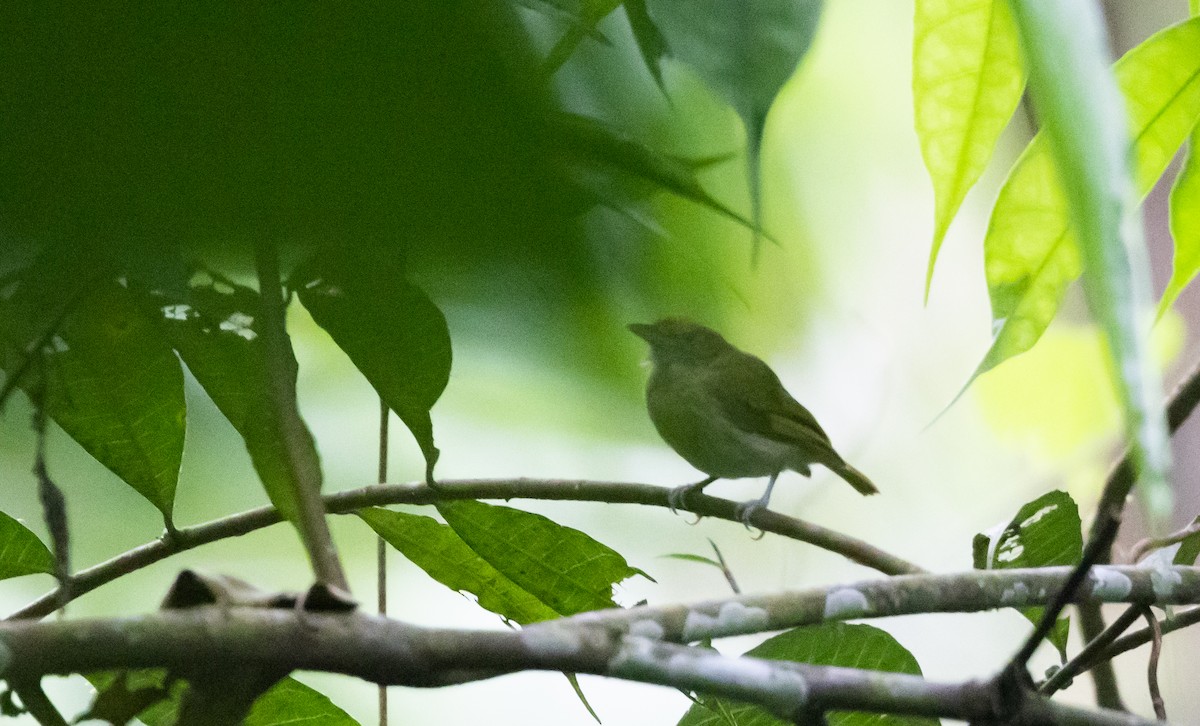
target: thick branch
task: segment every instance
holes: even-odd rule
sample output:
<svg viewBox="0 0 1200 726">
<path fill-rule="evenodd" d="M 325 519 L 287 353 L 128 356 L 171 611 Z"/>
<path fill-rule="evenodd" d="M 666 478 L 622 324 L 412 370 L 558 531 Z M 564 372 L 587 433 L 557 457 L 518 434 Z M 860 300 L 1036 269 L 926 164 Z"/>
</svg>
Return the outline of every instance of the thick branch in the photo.
<svg viewBox="0 0 1200 726">
<path fill-rule="evenodd" d="M 669 507 L 667 488 L 645 484 L 558 480 L 516 479 L 441 481 L 436 491 L 423 484 L 374 486 L 324 496 L 325 507 L 329 513 L 347 513 L 364 507 L 394 504 L 431 504 L 441 501 L 463 499 L 522 499 L 589 501 Z M 273 507 L 263 507 L 198 525 L 179 529 L 169 538 L 144 544 L 109 560 L 76 573 L 71 580 L 70 597 L 77 597 L 119 577 L 194 547 L 235 536 L 240 536 L 282 521 L 279 513 Z M 759 529 L 820 547 L 887 574 L 914 574 L 923 572 L 922 568 L 857 539 L 814 524 L 766 510 L 759 510 L 750 520 Z M 697 514 L 737 522 L 736 502 L 701 494 L 688 497 L 688 510 Z M 45 616 L 58 607 L 60 594 L 57 588 L 12 614 L 9 619 Z"/>
<path fill-rule="evenodd" d="M 213 607 L 114 620 L 0 623 L 0 642 L 10 658 L 5 677 L 28 680 L 42 675 L 136 667 L 162 667 L 194 680 L 243 669 L 273 672 L 312 670 L 341 673 L 384 685 L 437 686 L 456 682 L 467 672 L 495 675 L 533 669 L 589 673 L 695 690 L 757 704 L 788 720 L 806 712 L 847 709 L 980 720 L 997 718 L 995 701 L 985 697 L 988 685 L 975 682 L 955 684 L 934 683 L 915 676 L 723 656 L 713 651 L 663 643 L 648 638 L 619 636 L 604 629 L 558 623 L 517 631 L 477 631 L 428 629 L 361 613 L 334 615 L 281 609 Z M 1022 724 L 1144 725 L 1150 722 L 1126 714 L 1072 709 L 1032 696 L 1021 710 Z"/>
</svg>

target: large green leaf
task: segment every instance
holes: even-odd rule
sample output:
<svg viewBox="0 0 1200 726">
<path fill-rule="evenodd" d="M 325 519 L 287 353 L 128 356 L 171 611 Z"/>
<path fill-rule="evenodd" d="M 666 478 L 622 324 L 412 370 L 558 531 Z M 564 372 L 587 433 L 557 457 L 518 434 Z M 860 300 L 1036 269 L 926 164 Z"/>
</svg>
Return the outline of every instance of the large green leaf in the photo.
<svg viewBox="0 0 1200 726">
<path fill-rule="evenodd" d="M 819 665 L 836 666 L 915 675 L 921 675 L 921 670 L 914 657 L 887 632 L 868 625 L 833 622 L 810 627 L 793 629 L 768 639 L 758 646 L 746 652 L 746 656 Z M 694 704 L 679 722 L 679 726 L 728 726 L 731 722 L 741 726 L 782 726 L 783 722 L 758 707 L 730 702 L 720 699 L 704 697 L 699 704 Z M 935 719 L 920 717 L 848 712 L 828 713 L 829 726 L 930 726 L 939 722 Z"/>
<path fill-rule="evenodd" d="M 137 670 L 139 671 L 94 673 L 86 676 L 98 692 L 85 716 L 91 719 L 102 719 L 114 723 L 122 723 L 135 717 L 147 726 L 168 726 L 176 721 L 180 703 L 187 688 L 180 682 L 172 683 L 162 670 Z M 250 726 L 291 726 L 302 723 L 308 726 L 357 726 L 357 722 L 322 694 L 288 676 L 276 684 L 257 699 L 242 724 Z"/>
<path fill-rule="evenodd" d="M 1200 270 L 1200 155 L 1200 126 L 1193 129 L 1186 158 L 1172 188 L 1169 203 L 1169 222 L 1174 245 L 1173 271 L 1159 304 L 1158 313 L 1160 318 Z M 1200 14 L 1200 0 L 1189 0 L 1190 13 L 1193 18 Z"/>
<path fill-rule="evenodd" d="M 999 137 L 1020 100 L 1024 83 L 1017 33 L 1007 0 L 988 0 L 966 3 L 955 0 L 916 0 L 913 42 L 913 89 L 915 126 L 935 193 L 935 222 L 926 280 L 927 298 L 937 257 L 947 231 L 964 198 L 984 170 Z"/>
<path fill-rule="evenodd" d="M 316 322 L 328 333 L 413 434 L 426 459 L 428 480 L 432 480 L 432 472 L 440 451 L 435 447 L 430 411 L 448 383 L 452 356 L 449 332 L 443 314 L 424 293 L 405 279 L 401 264 L 389 264 L 386 258 L 369 258 L 325 252 L 311 258 L 292 274 L 290 284 Z"/>
<path fill-rule="evenodd" d="M 775 98 L 809 48 L 815 34 L 822 5 L 821 0 L 758 0 L 750 4 L 739 0 L 646 0 L 647 14 L 664 39 L 669 53 L 687 64 L 742 117 L 746 130 L 750 189 L 754 210 L 752 217 L 755 228 L 760 227 L 759 152 L 768 113 Z"/>
<path fill-rule="evenodd" d="M 567 613 L 559 613 L 513 582 L 477 554 L 448 526 L 428 517 L 378 508 L 369 508 L 356 512 L 376 533 L 435 580 L 453 590 L 473 594 L 480 606 L 513 622 L 524 624 L 556 618 Z"/>
<path fill-rule="evenodd" d="M 995 340 L 973 378 L 1033 346 L 1055 315 L 1068 285 L 1082 273 L 1082 263 L 1066 195 L 1054 166 L 1046 140 L 1040 135 L 1023 153 L 998 196 L 984 244 L 985 266 L 995 328 Z M 1145 195 L 1161 174 L 1200 116 L 1200 19 L 1193 19 L 1159 32 L 1133 49 L 1113 66 L 1117 81 L 1125 97 L 1135 162 L 1135 187 Z"/>
<path fill-rule="evenodd" d="M 38 573 L 55 574 L 55 561 L 53 555 L 42 541 L 19 521 L 0 511 L 0 579 L 4 579 Z"/>
<path fill-rule="evenodd" d="M 1135 80 L 1137 93 L 1129 93 L 1130 117 L 1108 66 L 1108 43 L 1101 11 L 1088 0 L 1053 3 L 1013 0 L 1013 9 L 1030 75 L 1030 89 L 1043 126 L 1047 147 L 1083 262 L 1083 288 L 1090 310 L 1106 337 L 1140 485 L 1138 489 L 1154 527 L 1170 516 L 1172 495 L 1168 480 L 1172 450 L 1163 410 L 1161 381 L 1149 348 L 1150 275 L 1129 161 L 1130 126 L 1137 130 L 1138 180 L 1144 193 L 1157 179 L 1200 114 L 1200 87 L 1195 60 L 1191 73 L 1174 74 L 1164 69 L 1163 47 L 1142 44 L 1160 49 L 1151 68 L 1128 62 L 1117 70 L 1123 81 Z M 1186 108 L 1163 111 L 1162 101 L 1146 88 L 1165 76 L 1169 81 L 1159 84 L 1175 91 L 1194 85 Z M 1200 39 L 1200 30 L 1193 28 L 1188 36 L 1192 44 Z M 1199 61 L 1200 51 L 1190 50 Z"/>
<path fill-rule="evenodd" d="M 61 324 L 35 353 L 36 361 L 19 383 L 30 393 L 43 394 L 46 411 L 82 447 L 154 505 L 169 522 L 181 463 L 186 424 L 186 409 L 181 365 L 152 319 L 145 313 L 141 296 L 111 279 L 93 281 L 61 320 Z M 5 346 L 4 365 L 10 374 L 20 367 L 45 328 L 53 323 L 56 309 L 61 310 L 63 291 L 55 288 L 56 282 L 81 282 L 75 275 L 59 276 L 40 263 L 28 269 L 2 307 Z"/>
<path fill-rule="evenodd" d="M 612 597 L 613 585 L 642 572 L 630 566 L 620 554 L 579 531 L 556 523 L 544 516 L 512 508 L 468 500 L 440 503 L 437 509 L 452 529 L 477 555 L 518 586 L 561 615 L 615 607 Z"/>
<path fill-rule="evenodd" d="M 972 543 L 973 564 L 976 569 L 1014 569 L 1076 564 L 1082 556 L 1083 542 L 1079 512 L 1076 504 L 1068 494 L 1056 489 L 1024 505 L 1009 522 L 993 532 L 976 534 Z M 1060 618 L 1048 637 L 1065 661 L 1069 622 L 1069 618 Z M 1040 620 L 1044 609 L 1036 607 L 1020 610 L 1035 626 Z"/>
<path fill-rule="evenodd" d="M 182 299 L 160 298 L 160 308 L 168 337 L 192 373 L 219 409 L 243 438 L 255 469 L 271 501 L 291 521 L 296 515 L 291 470 L 286 452 L 265 387 L 266 373 L 263 345 L 259 334 L 261 301 L 257 291 L 204 274 L 196 275 Z M 303 444 L 311 448 L 311 457 L 316 460 L 315 442 L 306 430 Z"/>
</svg>

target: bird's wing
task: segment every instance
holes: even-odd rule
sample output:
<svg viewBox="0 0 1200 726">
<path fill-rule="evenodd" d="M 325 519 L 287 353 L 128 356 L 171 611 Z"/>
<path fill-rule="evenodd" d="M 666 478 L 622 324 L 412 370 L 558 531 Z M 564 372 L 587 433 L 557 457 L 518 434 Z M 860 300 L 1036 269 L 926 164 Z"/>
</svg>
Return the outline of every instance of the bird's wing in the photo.
<svg viewBox="0 0 1200 726">
<path fill-rule="evenodd" d="M 720 368 L 721 374 L 709 380 L 710 392 L 719 402 L 726 416 L 740 428 L 761 433 L 772 438 L 807 444 L 833 451 L 828 437 L 811 413 L 785 390 L 777 375 L 761 360 L 751 355 L 738 352 L 736 361 L 727 361 Z"/>
</svg>

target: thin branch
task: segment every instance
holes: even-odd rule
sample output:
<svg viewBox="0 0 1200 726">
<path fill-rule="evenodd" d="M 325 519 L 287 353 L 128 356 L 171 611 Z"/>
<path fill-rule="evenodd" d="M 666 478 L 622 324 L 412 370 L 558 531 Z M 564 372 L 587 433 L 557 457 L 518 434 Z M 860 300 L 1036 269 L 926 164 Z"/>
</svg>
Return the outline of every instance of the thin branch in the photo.
<svg viewBox="0 0 1200 726">
<path fill-rule="evenodd" d="M 1093 683 L 1096 705 L 1102 708 L 1124 711 L 1128 710 L 1123 701 L 1114 669 L 1110 661 L 1102 661 L 1089 671 Z M 1084 643 L 1089 643 L 1098 638 L 1108 629 L 1099 603 L 1085 603 L 1077 606 L 1078 620 Z"/>
<path fill-rule="evenodd" d="M 377 484 L 382 485 L 387 482 L 389 443 L 388 429 L 390 411 L 385 401 L 381 397 L 380 407 Z M 382 536 L 378 536 L 376 553 L 377 561 L 377 611 L 382 616 L 387 616 L 387 557 L 388 545 Z M 378 713 L 380 726 L 388 726 L 388 696 L 387 687 L 381 684 L 378 688 Z"/>
<path fill-rule="evenodd" d="M 1156 716 L 1161 722 L 1167 719 L 1165 708 L 1158 681 L 1158 667 L 1162 646 L 1162 633 L 1157 620 L 1149 607 L 1145 607 L 1141 611 L 1148 623 L 1152 634 L 1152 648 L 1148 663 L 1148 689 Z"/>
<path fill-rule="evenodd" d="M 1200 517 L 1197 517 L 1191 524 L 1171 534 L 1158 538 L 1146 538 L 1135 544 L 1131 551 L 1130 562 L 1135 563 L 1139 561 L 1149 552 L 1176 544 L 1191 536 L 1200 532 Z"/>
<path fill-rule="evenodd" d="M 1044 682 L 1039 688 L 1039 692 L 1049 696 L 1067 686 L 1074 677 L 1084 671 L 1089 663 L 1093 663 L 1097 654 L 1104 652 L 1114 641 L 1141 617 L 1140 606 L 1134 606 L 1129 608 L 1098 636 L 1092 640 L 1077 654 Z"/>
<path fill-rule="evenodd" d="M 10 655 L 5 676 L 28 679 L 50 674 L 135 667 L 159 667 L 203 677 L 203 672 L 234 672 L 247 668 L 269 673 L 305 670 L 339 673 L 378 683 L 428 688 L 527 670 L 571 671 L 694 690 L 758 705 L 786 720 L 817 710 L 856 710 L 984 721 L 997 718 L 999 705 L 987 697 L 989 685 L 982 682 L 936 683 L 918 676 L 720 655 L 714 651 L 619 635 L 579 623 L 559 621 L 520 630 L 479 631 L 423 628 L 359 612 L 331 614 L 290 609 L 209 606 L 122 619 L 60 622 L 11 622 L 0 624 L 0 641 Z M 1020 723 L 1049 726 L 1146 726 L 1151 722 L 1128 714 L 1066 707 L 1035 695 L 1024 700 Z"/>
<path fill-rule="evenodd" d="M 295 394 L 296 364 L 286 330 L 285 309 L 276 248 L 271 242 L 260 242 L 254 250 L 261 302 L 263 346 L 267 372 L 266 389 L 271 408 L 270 414 L 279 427 L 278 433 L 285 451 L 284 462 L 289 471 L 286 478 L 293 490 L 288 494 L 295 509 L 295 522 L 318 581 L 349 593 L 349 587 L 330 534 L 320 493 L 320 465 L 306 440 L 311 438 L 299 415 Z"/>
<path fill-rule="evenodd" d="M 324 504 L 328 513 L 348 513 L 365 507 L 395 504 L 432 504 L 442 501 L 466 499 L 525 499 L 587 501 L 669 507 L 668 488 L 644 484 L 559 480 L 516 479 L 512 480 L 442 480 L 435 491 L 423 484 L 372 486 L 324 496 Z M 230 537 L 241 536 L 282 521 L 274 507 L 263 507 L 178 530 L 170 537 L 144 544 L 104 562 L 78 572 L 72 577 L 71 598 L 78 597 L 119 577 L 167 558 L 174 554 Z M 767 510 L 759 510 L 750 518 L 756 528 L 832 551 L 860 564 L 890 575 L 924 573 L 919 566 L 883 551 L 865 542 L 823 527 Z M 688 509 L 697 514 L 737 522 L 737 502 L 698 493 L 688 498 Z M 10 615 L 10 619 L 41 617 L 55 610 L 60 592 L 57 588 Z"/>
<path fill-rule="evenodd" d="M 1145 628 L 1119 638 L 1103 651 L 1097 654 L 1088 662 L 1084 662 L 1081 666 L 1084 671 L 1100 662 L 1109 660 L 1152 641 L 1154 636 L 1151 628 Z M 1171 618 L 1158 621 L 1160 632 L 1164 635 L 1200 623 L 1200 606 L 1175 614 Z"/>
<path fill-rule="evenodd" d="M 40 682 L 40 677 L 10 680 L 10 685 L 19 698 L 27 713 L 35 719 L 40 726 L 68 726 L 68 721 L 64 718 L 45 693 Z"/>
<path fill-rule="evenodd" d="M 1074 600 L 1076 591 L 1084 581 L 1090 568 L 1098 563 L 1110 561 L 1111 548 L 1120 526 L 1125 502 L 1136 480 L 1132 451 L 1128 448 L 1107 478 L 1090 532 L 1089 540 L 1075 571 L 1047 606 L 1037 626 L 1010 661 L 1007 668 L 1024 670 L 1036 649 L 1051 631 L 1064 608 Z M 1200 365 L 1197 365 L 1169 397 L 1167 408 L 1168 427 L 1171 434 L 1175 433 L 1200 402 Z"/>
</svg>

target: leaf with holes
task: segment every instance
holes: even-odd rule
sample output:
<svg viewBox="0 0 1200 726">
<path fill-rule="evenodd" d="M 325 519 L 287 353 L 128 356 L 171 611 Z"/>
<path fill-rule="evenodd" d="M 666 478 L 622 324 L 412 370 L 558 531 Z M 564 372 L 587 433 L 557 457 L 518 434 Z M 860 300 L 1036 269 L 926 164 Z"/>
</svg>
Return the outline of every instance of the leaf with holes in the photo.
<svg viewBox="0 0 1200 726">
<path fill-rule="evenodd" d="M 1076 564 L 1082 556 L 1083 542 L 1078 506 L 1067 493 L 1055 490 L 1024 505 L 1010 521 L 990 532 L 975 535 L 972 545 L 974 568 L 995 570 L 1070 565 Z M 1069 618 L 1060 618 L 1048 638 L 1066 661 L 1065 647 L 1069 631 Z M 1044 608 L 1022 608 L 1021 613 L 1036 625 L 1040 620 Z"/>
</svg>

